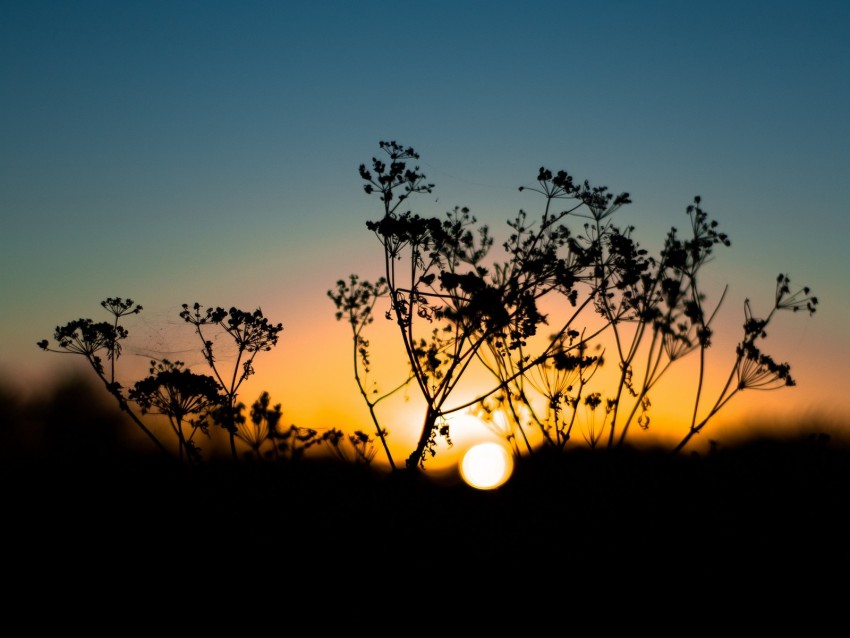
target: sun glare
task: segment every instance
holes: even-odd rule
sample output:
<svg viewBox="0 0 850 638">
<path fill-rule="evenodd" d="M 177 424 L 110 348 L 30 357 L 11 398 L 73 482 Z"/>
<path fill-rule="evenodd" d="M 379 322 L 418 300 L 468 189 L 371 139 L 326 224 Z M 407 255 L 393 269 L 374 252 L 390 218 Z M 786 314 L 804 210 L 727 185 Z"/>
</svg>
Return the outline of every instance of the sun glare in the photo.
<svg viewBox="0 0 850 638">
<path fill-rule="evenodd" d="M 465 482 L 474 488 L 486 490 L 496 488 L 504 484 L 511 475 L 513 468 L 513 462 L 510 453 L 503 445 L 493 442 L 486 442 L 472 446 L 463 456 L 460 468 L 461 475 Z"/>
</svg>

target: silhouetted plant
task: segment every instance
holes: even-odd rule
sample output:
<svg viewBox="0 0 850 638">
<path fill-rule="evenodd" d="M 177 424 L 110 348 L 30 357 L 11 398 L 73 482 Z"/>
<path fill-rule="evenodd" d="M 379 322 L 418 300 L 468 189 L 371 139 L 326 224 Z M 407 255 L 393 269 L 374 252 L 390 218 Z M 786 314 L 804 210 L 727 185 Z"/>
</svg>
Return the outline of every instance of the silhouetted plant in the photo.
<svg viewBox="0 0 850 638">
<path fill-rule="evenodd" d="M 565 351 L 562 346 L 556 347 L 552 357 L 541 361 L 527 371 L 517 382 L 526 377 L 530 384 L 546 401 L 546 412 L 543 418 L 538 417 L 529 400 L 519 397 L 522 402 L 529 406 L 528 413 L 538 426 L 547 444 L 560 449 L 564 448 L 571 438 L 578 414 L 577 406 L 583 404 L 595 411 L 599 403 L 599 393 L 591 393 L 585 396 L 585 389 L 604 361 L 601 355 L 589 356 L 584 354 L 587 345 L 586 341 L 580 340 L 576 355 Z M 591 446 L 595 446 L 598 441 L 598 430 L 590 426 L 584 436 Z M 572 334 L 568 337 L 574 338 L 576 334 Z"/>
<path fill-rule="evenodd" d="M 600 346 L 590 346 L 609 325 L 610 319 L 592 328 L 577 325 L 590 310 L 599 309 L 600 300 L 617 281 L 630 281 L 641 267 L 633 257 L 641 255 L 628 236 L 632 228 L 622 232 L 609 221 L 614 213 L 631 200 L 627 192 L 614 197 L 606 187 L 593 187 L 587 180 L 578 185 L 566 171 L 553 172 L 541 166 L 536 186 L 519 188 L 544 195 L 545 204 L 538 222 L 529 222 L 527 213 L 520 211 L 516 218 L 508 223 L 513 232 L 503 246 L 509 257 L 507 262 L 496 266 L 508 288 L 532 291 L 536 305 L 546 298 L 570 309 L 563 315 L 555 315 L 559 328 L 544 341 L 537 331 L 551 319 L 532 306 L 533 313 L 517 315 L 508 330 L 495 333 L 487 339 L 487 350 L 480 354 L 480 359 L 502 385 L 497 389 L 511 433 L 518 430 L 526 442 L 527 451 L 531 451 L 524 423 L 536 426 L 547 445 L 562 449 L 570 439 L 579 406 L 584 405 L 594 417 L 601 400 L 597 393 L 582 397 L 588 383 L 605 360 Z M 576 235 L 563 223 L 569 216 L 594 220 L 584 224 L 585 235 Z M 529 395 L 528 382 L 545 400 L 546 414 L 539 415 Z M 584 435 L 595 446 L 601 434 L 597 427 Z M 623 253 L 630 247 L 635 249 L 631 258 L 616 254 L 613 245 Z M 558 211 L 553 207 L 562 201 L 571 202 L 566 210 Z M 596 349 L 600 354 L 587 354 Z"/>
<path fill-rule="evenodd" d="M 272 407 L 269 393 L 264 391 L 252 405 L 249 418 L 245 419 L 242 415 L 244 405 L 240 403 L 237 407 L 238 418 L 237 437 L 248 445 L 251 450 L 248 455 L 255 459 L 282 462 L 290 461 L 302 458 L 307 450 L 322 443 L 329 434 L 321 435 L 315 429 L 296 426 L 292 424 L 287 428 L 283 428 L 279 425 L 283 415 L 281 404 L 276 404 Z"/>
<path fill-rule="evenodd" d="M 183 368 L 183 361 L 151 361 L 150 376 L 136 383 L 126 397 L 122 385 L 115 379 L 115 362 L 121 354 L 121 343 L 129 334 L 119 323 L 120 318 L 141 312 L 142 308 L 130 299 L 110 298 L 100 304 L 115 317 L 112 322 L 95 322 L 90 319 L 80 319 L 56 328 L 54 336 L 59 349 L 51 349 L 46 339 L 37 344 L 46 351 L 83 355 L 122 409 L 154 442 L 164 453 L 166 448 L 130 407 L 127 401 L 134 401 L 139 405 L 142 415 L 151 412 L 166 416 L 178 440 L 178 459 L 200 460 L 200 450 L 195 441 L 197 431 L 209 436 L 207 425 L 210 420 L 229 433 L 232 456 L 236 459 L 235 437 L 239 436 L 255 451 L 259 432 L 250 432 L 243 414 L 244 406 L 236 401 L 241 383 L 254 373 L 253 362 L 258 352 L 270 350 L 277 342 L 283 324 L 271 325 L 259 309 L 250 314 L 232 307 L 228 312 L 221 308 L 204 309 L 196 303 L 191 310 L 184 304 L 180 316 L 187 322 L 193 324 L 203 343 L 203 355 L 215 376 L 199 375 Z M 204 333 L 207 327 L 221 329 L 235 341 L 236 353 L 232 371 L 223 369 L 213 349 L 214 342 Z M 263 414 L 266 426 L 275 418 L 273 410 Z M 265 437 L 272 441 L 278 432 L 266 429 Z M 104 353 L 110 363 L 108 378 L 102 357 Z M 252 420 L 251 426 L 260 426 Z"/>
<path fill-rule="evenodd" d="M 141 312 L 143 308 L 131 299 L 108 298 L 100 304 L 114 317 L 112 322 L 95 322 L 90 319 L 79 319 L 57 327 L 54 333 L 54 339 L 59 349 L 50 349 L 48 340 L 41 340 L 37 345 L 44 351 L 75 354 L 83 356 L 103 383 L 106 389 L 116 400 L 119 406 L 154 444 L 163 453 L 168 453 L 164 445 L 133 411 L 128 404 L 128 398 L 124 396 L 124 388 L 115 379 L 115 364 L 121 353 L 121 342 L 128 337 L 128 331 L 118 323 L 120 318 Z M 109 377 L 106 376 L 101 353 L 105 353 L 110 365 Z"/>
<path fill-rule="evenodd" d="M 287 428 L 282 430 L 275 435 L 276 447 L 280 459 L 287 460 L 293 460 L 302 458 L 308 449 L 320 444 L 322 440 L 317 430 L 310 428 L 300 427 L 292 424 Z"/>
<path fill-rule="evenodd" d="M 449 435 L 445 415 L 470 406 L 523 376 L 526 370 L 553 355 L 557 344 L 562 345 L 572 320 L 568 320 L 537 357 L 526 355 L 523 350 L 546 319 L 539 307 L 540 299 L 550 293 L 563 294 L 575 306 L 579 277 L 592 263 L 591 255 L 559 221 L 571 211 L 553 213 L 548 206 L 553 201 L 582 194 L 581 205 L 587 201 L 597 204 L 604 190 L 573 186 L 572 178 L 563 172 L 554 175 L 542 168 L 538 177 L 548 201 L 538 229 L 532 229 L 522 211 L 510 225 L 515 232 L 504 246 L 509 259 L 490 270 L 483 264 L 493 242 L 486 226 L 478 226 L 469 209 L 456 207 L 443 220 L 421 217 L 398 207 L 412 195 L 431 192 L 432 187 L 417 168 L 409 169 L 406 161 L 420 157 L 413 149 L 390 141 L 379 144 L 389 159 L 389 163 L 373 157 L 371 171 L 361 164 L 360 171 L 366 194 L 378 193 L 384 217 L 366 225 L 378 238 L 384 249 L 385 277 L 391 307 L 386 316 L 396 322 L 414 378 L 425 401 L 425 418 L 419 441 L 405 463 L 409 468 L 423 464 L 426 454 L 435 454 L 436 437 Z M 494 352 L 497 360 L 489 366 L 498 379 L 497 387 L 462 405 L 449 407 L 445 404 L 472 362 L 482 360 L 484 347 Z M 613 209 L 628 201 L 627 193 L 616 198 L 608 208 Z M 353 300 L 357 312 L 370 313 L 371 307 Z M 592 296 L 580 305 L 574 316 L 591 301 Z M 427 331 L 423 335 L 419 324 L 425 324 Z"/>
<path fill-rule="evenodd" d="M 610 399 L 612 408 L 609 428 L 609 444 L 624 442 L 629 428 L 637 414 L 637 424 L 646 429 L 649 425 L 649 392 L 671 365 L 695 349 L 703 353 L 710 343 L 711 332 L 710 323 L 721 303 L 707 319 L 703 307 L 704 295 L 698 286 L 698 274 L 717 244 L 729 245 L 728 236 L 716 230 L 717 222 L 709 220 L 697 197 L 687 211 L 690 218 L 692 235 L 690 239 L 679 240 L 676 227 L 669 230 L 659 258 L 651 257 L 630 239 L 631 227 L 626 235 L 596 219 L 586 227 L 590 233 L 603 238 L 603 258 L 596 261 L 603 294 L 598 296 L 597 309 L 611 326 L 619 368 L 619 380 Z M 633 398 L 630 412 L 620 421 L 626 392 Z M 645 353 L 646 363 L 640 375 L 635 368 L 636 358 L 641 351 Z M 648 338 L 649 344 L 645 350 L 640 350 Z"/>
<path fill-rule="evenodd" d="M 538 429 L 546 445 L 563 450 L 572 437 L 572 432 L 577 423 L 582 426 L 584 439 L 594 448 L 601 436 L 599 429 L 594 427 L 595 419 L 587 418 L 582 422 L 578 420 L 579 406 L 585 406 L 585 414 L 592 417 L 597 405 L 598 392 L 585 395 L 585 389 L 604 361 L 603 355 L 585 355 L 589 343 L 583 339 L 577 342 L 575 355 L 571 351 L 578 333 L 569 330 L 563 337 L 567 339 L 567 348 L 556 342 L 551 358 L 543 357 L 505 387 L 496 390 L 492 395 L 481 399 L 473 412 L 477 416 L 497 434 L 503 436 L 511 445 L 516 455 L 534 452 L 527 431 L 529 425 Z M 496 350 L 493 357 L 497 377 L 510 378 L 507 368 L 516 371 L 510 359 L 502 356 L 500 351 Z M 544 415 L 539 415 L 527 393 L 526 383 L 545 400 Z M 495 415 L 500 415 L 502 423 L 497 424 Z M 518 434 L 523 444 L 518 443 Z"/>
<path fill-rule="evenodd" d="M 283 327 L 281 323 L 271 324 L 259 308 L 250 313 L 231 307 L 228 311 L 220 307 L 204 309 L 199 303 L 194 303 L 190 310 L 189 304 L 183 304 L 180 317 L 193 326 L 203 345 L 202 353 L 224 393 L 225 400 L 213 415 L 217 423 L 228 432 L 233 460 L 237 460 L 236 438 L 239 432 L 239 425 L 245 421 L 240 411 L 245 408 L 237 402 L 238 391 L 242 383 L 254 373 L 253 361 L 259 352 L 271 350 L 277 343 Z M 214 341 L 210 339 L 206 329 L 218 326 L 233 339 L 237 351 L 232 370 L 223 368 L 214 351 Z"/>
<path fill-rule="evenodd" d="M 351 327 L 353 339 L 353 350 L 352 355 L 355 380 L 361 395 L 366 403 L 377 433 L 391 468 L 396 469 L 395 463 L 386 440 L 388 432 L 380 425 L 375 406 L 409 384 L 413 378 L 412 374 L 388 392 L 381 394 L 377 384 L 369 380 L 370 366 L 369 342 L 363 335 L 364 330 L 374 321 L 373 311 L 377 302 L 387 297 L 389 290 L 386 280 L 382 276 L 374 283 L 360 280 L 359 275 L 351 274 L 348 281 L 338 280 L 336 292 L 331 291 L 327 293 L 337 308 L 336 320 L 346 319 Z M 360 457 L 364 456 L 362 449 L 358 447 L 362 440 L 363 433 L 359 431 L 352 441 Z M 332 435 L 328 441 L 335 452 L 339 450 L 339 438 Z"/>
<path fill-rule="evenodd" d="M 372 439 L 369 435 L 359 430 L 347 436 L 340 430 L 334 428 L 324 433 L 321 438 L 334 457 L 347 463 L 370 465 L 377 452 Z M 347 451 L 343 444 L 346 440 L 353 451 L 353 455 Z"/>
<path fill-rule="evenodd" d="M 748 298 L 744 304 L 744 312 L 743 337 L 736 347 L 736 357 L 728 378 L 718 397 L 706 415 L 698 421 L 698 413 L 701 385 L 698 391 L 690 426 L 686 434 L 676 447 L 676 452 L 684 448 L 694 435 L 699 433 L 714 415 L 721 409 L 738 393 L 748 389 L 759 390 L 772 390 L 795 385 L 788 363 L 778 363 L 769 355 L 763 353 L 758 345 L 759 341 L 767 337 L 766 328 L 777 312 L 784 311 L 798 312 L 805 311 L 810 315 L 814 313 L 818 304 L 818 298 L 811 295 L 809 287 L 802 287 L 792 292 L 789 275 L 780 273 L 777 278 L 773 307 L 764 319 L 759 319 L 753 316 Z"/>
<path fill-rule="evenodd" d="M 280 423 L 282 416 L 282 407 L 279 403 L 271 407 L 271 400 L 268 392 L 263 392 L 257 400 L 252 404 L 249 420 L 240 415 L 245 406 L 240 403 L 238 407 L 239 416 L 237 430 L 237 437 L 246 443 L 251 449 L 250 455 L 257 459 L 265 459 L 280 460 L 284 458 L 287 451 L 288 441 L 292 435 L 292 430 L 285 431 L 280 429 Z"/>
<path fill-rule="evenodd" d="M 183 369 L 184 363 L 180 361 L 171 362 L 167 358 L 159 362 L 152 360 L 148 377 L 135 383 L 128 396 L 139 405 L 143 414 L 153 412 L 165 415 L 178 439 L 178 456 L 182 463 L 185 458 L 196 462 L 201 460 L 201 451 L 194 441 L 195 434 L 199 431 L 208 436 L 207 419 L 208 413 L 222 403 L 219 383 L 212 376 L 196 374 L 187 369 Z M 188 427 L 189 435 L 184 432 L 184 425 Z"/>
<path fill-rule="evenodd" d="M 442 219 L 422 217 L 400 207 L 413 196 L 433 192 L 418 166 L 410 168 L 407 163 L 420 157 L 413 149 L 394 142 L 379 142 L 385 156 L 359 168 L 366 194 L 376 194 L 381 202 L 382 218 L 365 223 L 382 244 L 384 273 L 373 285 L 353 275 L 328 294 L 337 306 L 337 320 L 348 319 L 354 335 L 356 379 L 383 442 L 386 436 L 358 370 L 369 371 L 368 343 L 362 331 L 370 324 L 378 300 L 387 297 L 386 317 L 396 323 L 413 379 L 425 402 L 424 422 L 418 442 L 405 463 L 410 468 L 421 466 L 427 454 L 435 454 L 436 437 L 449 435 L 445 416 L 477 404 L 480 413 L 504 412 L 513 449 L 519 454 L 518 432 L 528 452 L 533 450 L 525 428 L 532 425 L 542 433 L 544 444 L 562 449 L 570 439 L 581 409 L 588 413 L 582 424 L 585 442 L 594 448 L 607 430 L 607 446 L 623 445 L 632 422 L 648 429 L 651 390 L 671 365 L 694 351 L 701 353 L 694 413 L 698 410 L 705 371 L 705 351 L 711 345 L 712 323 L 726 290 L 711 313 L 704 310 L 705 297 L 697 278 L 718 244 L 729 245 L 729 239 L 705 213 L 697 196 L 688 211 L 691 235 L 683 241 L 672 227 L 658 257 L 650 256 L 632 237 L 634 226 L 621 228 L 613 223 L 614 213 L 631 202 L 628 192 L 615 196 L 606 187 L 577 182 L 565 171 L 539 170 L 535 187 L 520 187 L 544 196 L 543 213 L 533 222 L 522 209 L 508 224 L 512 232 L 503 246 L 507 259 L 484 263 L 493 243 L 486 225 L 479 226 L 468 209 L 456 207 Z M 740 387 L 724 393 L 704 421 L 694 418 L 683 446 L 732 395 L 745 387 L 771 388 L 788 379 L 786 364 L 776 364 L 755 347 L 755 327 L 762 325 L 749 319 L 735 368 Z M 472 400 L 450 405 L 447 401 L 475 361 L 494 375 L 496 383 Z M 611 335 L 619 373 L 607 396 L 589 384 L 605 361 L 602 338 Z M 786 277 L 782 281 L 776 309 L 806 304 L 811 313 L 817 301 L 806 292 L 791 294 Z M 566 223 L 571 220 L 581 223 L 581 233 L 575 233 Z M 546 338 L 540 329 L 553 322 L 555 330 Z M 544 412 L 538 413 L 535 397 L 544 399 Z M 570 202 L 564 211 L 554 207 L 563 201 Z M 638 355 L 647 357 L 638 369 Z"/>
</svg>

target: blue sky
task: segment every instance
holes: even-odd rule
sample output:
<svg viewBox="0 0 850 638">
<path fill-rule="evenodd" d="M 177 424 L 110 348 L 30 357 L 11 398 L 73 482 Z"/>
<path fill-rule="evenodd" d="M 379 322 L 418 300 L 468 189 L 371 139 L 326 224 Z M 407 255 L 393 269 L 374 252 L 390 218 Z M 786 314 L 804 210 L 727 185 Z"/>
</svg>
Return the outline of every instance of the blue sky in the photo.
<svg viewBox="0 0 850 638">
<path fill-rule="evenodd" d="M 622 222 L 634 224 L 642 245 L 657 247 L 670 225 L 685 226 L 685 207 L 696 194 L 733 241 L 712 266 L 711 284 L 731 284 L 727 302 L 732 327 L 740 325 L 744 297 L 767 309 L 779 271 L 812 286 L 822 303 L 814 318 L 786 317 L 776 333 L 776 358 L 789 361 L 801 386 L 756 399 L 781 412 L 827 409 L 845 415 L 850 287 L 847 281 L 848 179 L 850 172 L 850 5 L 844 2 L 556 2 L 302 3 L 268 2 L 9 2 L 0 7 L 0 300 L 4 313 L 0 368 L 10 379 L 29 380 L 58 366 L 58 357 L 40 352 L 34 344 L 70 319 L 98 316 L 100 299 L 130 296 L 147 308 L 136 329 L 150 341 L 136 350 L 140 361 L 150 349 L 197 356 L 191 345 L 174 345 L 180 303 L 259 308 L 286 328 L 265 377 L 259 360 L 256 388 L 271 388 L 291 420 L 363 418 L 350 373 L 346 326 L 336 323 L 326 291 L 351 271 L 374 277 L 381 269 L 380 247 L 364 226 L 379 210 L 363 193 L 356 167 L 377 153 L 379 140 L 396 140 L 421 152 L 421 168 L 436 186 L 433 198 L 423 199 L 421 213 L 437 215 L 461 204 L 499 231 L 519 208 L 536 209 L 516 187 L 532 183 L 541 164 L 633 195 Z M 343 398 L 322 409 L 299 400 L 329 385 Z M 315 358 L 294 360 L 286 357 L 304 343 L 314 343 Z"/>
</svg>

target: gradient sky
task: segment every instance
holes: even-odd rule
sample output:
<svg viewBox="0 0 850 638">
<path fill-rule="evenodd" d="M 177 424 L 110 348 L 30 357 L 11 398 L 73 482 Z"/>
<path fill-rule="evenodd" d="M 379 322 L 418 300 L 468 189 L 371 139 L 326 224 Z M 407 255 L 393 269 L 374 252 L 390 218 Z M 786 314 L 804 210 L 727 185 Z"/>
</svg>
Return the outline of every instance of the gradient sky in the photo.
<svg viewBox="0 0 850 638">
<path fill-rule="evenodd" d="M 0 302 L 3 312 L 0 373 L 27 388 L 71 359 L 42 352 L 34 345 L 61 324 L 80 317 L 106 319 L 98 303 L 107 297 L 131 297 L 146 310 L 124 323 L 134 339 L 121 362 L 144 371 L 150 353 L 181 359 L 204 372 L 191 329 L 177 317 L 182 303 L 255 309 L 285 326 L 277 349 L 261 354 L 242 398 L 251 402 L 265 389 L 283 406 L 285 422 L 312 427 L 367 428 L 369 422 L 352 377 L 348 326 L 336 322 L 327 290 L 351 272 L 371 279 L 380 274 L 383 253 L 364 223 L 379 216 L 378 200 L 365 196 L 356 167 L 378 153 L 379 140 L 397 140 L 421 153 L 420 168 L 437 187 L 418 212 L 439 216 L 457 204 L 467 206 L 500 237 L 519 208 L 539 213 L 539 201 L 516 187 L 533 183 L 541 164 L 631 194 L 634 203 L 619 216 L 646 248 L 657 248 L 669 226 L 686 227 L 685 208 L 696 194 L 733 242 L 708 269 L 704 283 L 716 292 L 730 285 L 721 320 L 729 326 L 710 353 L 725 371 L 732 360 L 747 297 L 760 315 L 770 308 L 776 274 L 787 271 L 794 283 L 811 285 L 821 304 L 814 317 L 784 315 L 770 332 L 765 351 L 791 364 L 798 387 L 741 397 L 738 414 L 794 416 L 848 414 L 850 286 L 848 282 L 850 139 L 850 5 L 846 2 L 396 2 L 63 2 L 10 0 L 0 6 Z"/>
</svg>

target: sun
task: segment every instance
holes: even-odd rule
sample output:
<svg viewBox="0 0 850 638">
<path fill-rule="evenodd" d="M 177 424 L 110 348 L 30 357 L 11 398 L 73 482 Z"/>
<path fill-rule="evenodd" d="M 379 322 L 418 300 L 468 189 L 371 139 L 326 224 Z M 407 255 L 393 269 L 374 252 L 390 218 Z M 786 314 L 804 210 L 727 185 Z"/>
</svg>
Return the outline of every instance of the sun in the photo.
<svg viewBox="0 0 850 638">
<path fill-rule="evenodd" d="M 466 483 L 475 488 L 485 490 L 494 489 L 504 484 L 510 477 L 513 470 L 513 461 L 511 455 L 504 445 L 494 442 L 485 442 L 471 446 L 466 452 L 461 460 L 460 471 L 462 477 Z"/>
</svg>

